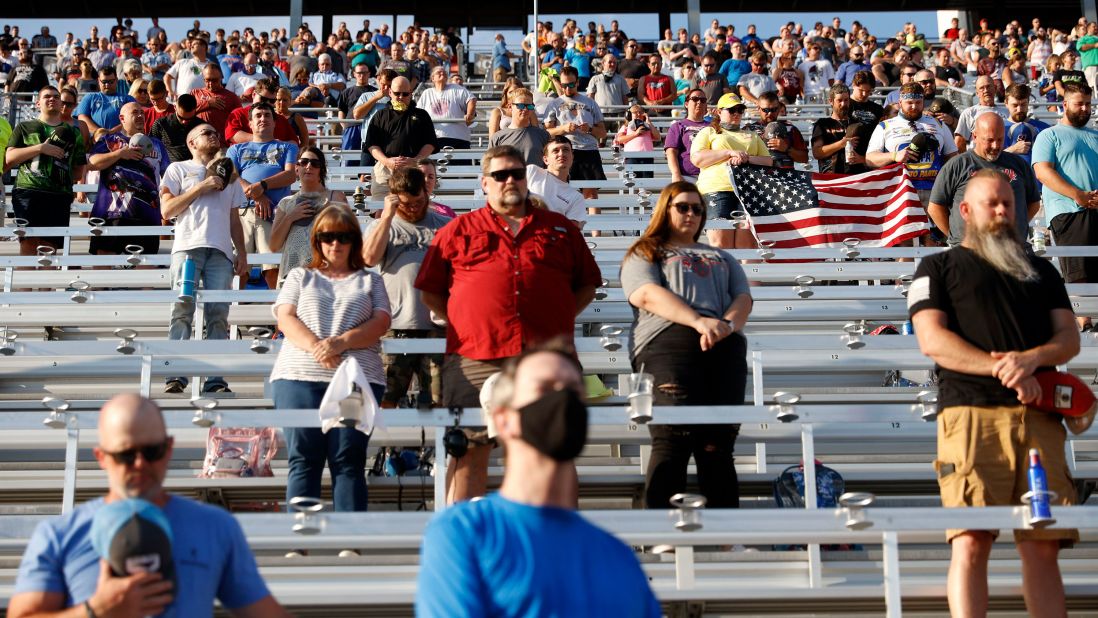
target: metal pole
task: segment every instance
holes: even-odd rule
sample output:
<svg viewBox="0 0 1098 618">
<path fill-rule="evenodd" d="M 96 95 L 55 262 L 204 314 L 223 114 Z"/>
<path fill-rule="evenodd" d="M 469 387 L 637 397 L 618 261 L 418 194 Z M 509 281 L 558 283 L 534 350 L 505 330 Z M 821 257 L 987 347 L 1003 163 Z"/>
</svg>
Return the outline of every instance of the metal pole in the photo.
<svg viewBox="0 0 1098 618">
<path fill-rule="evenodd" d="M 806 509 L 811 510 L 817 510 L 818 504 L 817 481 L 815 467 L 814 432 L 812 424 L 806 423 L 801 426 L 804 490 L 804 494 Z M 821 567 L 820 548 L 819 544 L 809 544 L 808 548 L 809 558 L 809 584 L 811 588 L 817 588 L 821 586 Z"/>
<path fill-rule="evenodd" d="M 296 35 L 303 21 L 303 0 L 290 0 L 290 32 L 289 36 L 292 38 Z"/>
<path fill-rule="evenodd" d="M 68 423 L 66 441 L 65 464 L 63 493 L 62 514 L 68 514 L 74 509 L 79 443 L 79 430 L 75 415 L 70 412 Z"/>
<path fill-rule="evenodd" d="M 900 618 L 902 614 L 902 605 L 899 557 L 898 536 L 896 532 L 883 532 L 882 539 L 883 561 L 883 571 L 885 592 L 886 614 L 887 618 Z"/>
<path fill-rule="evenodd" d="M 435 427 L 435 434 L 434 498 L 435 503 L 434 507 L 435 513 L 440 512 L 446 508 L 446 495 L 447 455 L 443 439 L 445 432 L 443 428 Z"/>
<path fill-rule="evenodd" d="M 537 86 L 539 79 L 539 70 L 540 66 L 537 27 L 539 15 L 539 0 L 533 0 L 533 21 L 532 30 L 534 38 L 532 45 L 531 45 L 533 52 L 531 56 L 532 69 L 530 74 L 531 82 L 530 88 L 532 92 L 536 92 Z"/>
</svg>

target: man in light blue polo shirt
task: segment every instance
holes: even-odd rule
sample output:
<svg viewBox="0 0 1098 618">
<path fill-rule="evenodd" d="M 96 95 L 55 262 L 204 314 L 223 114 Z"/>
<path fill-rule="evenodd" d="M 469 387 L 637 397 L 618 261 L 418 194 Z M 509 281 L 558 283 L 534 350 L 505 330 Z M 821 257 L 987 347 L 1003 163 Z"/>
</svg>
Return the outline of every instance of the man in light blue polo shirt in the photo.
<svg viewBox="0 0 1098 618">
<path fill-rule="evenodd" d="M 1091 89 L 1084 84 L 1065 84 L 1064 115 L 1058 124 L 1039 133 L 1031 150 L 1034 169 L 1038 180 L 1043 184 L 1042 194 L 1045 214 L 1057 245 L 1072 246 L 1091 246 L 1098 245 L 1098 191 L 1098 132 L 1086 126 L 1091 116 Z M 1098 257 L 1060 257 L 1061 269 L 1066 283 L 1098 283 Z M 1079 316 L 1077 320 L 1082 330 L 1091 330 L 1091 317 Z"/>
<path fill-rule="evenodd" d="M 118 80 L 116 71 L 114 67 L 109 66 L 98 70 L 98 76 L 100 92 L 88 93 L 82 98 L 74 114 L 88 125 L 89 132 L 93 133 L 101 127 L 113 133 L 121 128 L 119 113 L 124 104 L 137 101 L 128 94 L 104 94 L 116 92 Z"/>
<path fill-rule="evenodd" d="M 100 411 L 98 431 L 100 443 L 93 451 L 109 482 L 108 496 L 85 503 L 67 515 L 41 523 L 34 532 L 23 557 L 7 613 L 8 617 L 74 615 L 71 608 L 84 607 L 81 616 L 171 616 L 181 618 L 212 616 L 215 598 L 235 617 L 262 618 L 288 616 L 264 584 L 239 524 L 227 511 L 166 493 L 162 486 L 172 454 L 173 438 L 168 436 L 160 409 L 151 401 L 132 393 L 114 396 Z M 127 498 L 142 498 L 162 509 L 171 527 L 175 585 L 163 579 L 161 573 L 142 573 L 116 578 L 94 550 L 90 534 L 94 515 L 104 504 Z"/>
</svg>

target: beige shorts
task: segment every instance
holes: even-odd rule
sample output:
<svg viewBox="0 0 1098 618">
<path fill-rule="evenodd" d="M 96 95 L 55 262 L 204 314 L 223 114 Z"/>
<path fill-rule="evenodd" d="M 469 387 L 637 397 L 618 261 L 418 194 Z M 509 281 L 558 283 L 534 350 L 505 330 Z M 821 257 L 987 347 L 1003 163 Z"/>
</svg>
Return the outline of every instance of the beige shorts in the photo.
<svg viewBox="0 0 1098 618">
<path fill-rule="evenodd" d="M 245 243 L 245 249 L 249 254 L 256 253 L 272 253 L 269 242 L 272 226 L 272 222 L 257 218 L 254 208 L 240 210 L 240 216 Z M 280 264 L 262 264 L 262 270 L 266 271 L 278 269 Z"/>
<path fill-rule="evenodd" d="M 389 194 L 389 180 L 392 174 L 390 170 L 379 162 L 374 164 L 370 188 L 370 199 L 373 201 L 383 200 L 385 196 Z"/>
<path fill-rule="evenodd" d="M 948 508 L 970 506 L 1006 506 L 1023 504 L 1021 496 L 1028 491 L 1028 449 L 1039 448 L 1048 481 L 1048 488 L 1059 495 L 1053 504 L 1068 505 L 1077 503 L 1077 493 L 1065 457 L 1066 432 L 1060 416 L 1046 413 L 1019 405 L 998 407 L 955 406 L 944 409 L 938 416 L 937 458 L 934 462 L 943 506 Z M 1078 530 L 1047 528 L 1014 531 L 1015 540 L 1058 540 L 1067 548 L 1079 540 Z M 946 531 L 948 542 L 965 530 L 951 529 Z M 991 535 L 998 536 L 998 530 L 990 530 Z"/>
</svg>

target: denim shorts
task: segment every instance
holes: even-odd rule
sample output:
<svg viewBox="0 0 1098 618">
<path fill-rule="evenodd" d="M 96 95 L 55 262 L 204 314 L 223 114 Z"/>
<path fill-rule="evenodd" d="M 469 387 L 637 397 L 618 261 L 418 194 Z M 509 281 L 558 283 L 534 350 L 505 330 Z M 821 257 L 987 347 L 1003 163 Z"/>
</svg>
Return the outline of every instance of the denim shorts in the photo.
<svg viewBox="0 0 1098 618">
<path fill-rule="evenodd" d="M 703 197 L 707 205 L 707 219 L 732 219 L 731 213 L 744 210 L 741 203 L 733 191 L 721 191 L 719 192 L 707 193 Z"/>
</svg>

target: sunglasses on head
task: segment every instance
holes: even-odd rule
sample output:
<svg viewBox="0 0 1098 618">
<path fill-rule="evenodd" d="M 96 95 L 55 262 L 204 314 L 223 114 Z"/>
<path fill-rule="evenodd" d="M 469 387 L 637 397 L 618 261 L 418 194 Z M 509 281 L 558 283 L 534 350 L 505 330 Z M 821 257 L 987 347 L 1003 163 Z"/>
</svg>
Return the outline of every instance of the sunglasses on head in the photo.
<svg viewBox="0 0 1098 618">
<path fill-rule="evenodd" d="M 348 231 L 335 232 L 331 231 L 326 231 L 322 232 L 317 232 L 316 237 L 321 244 L 331 244 L 337 242 L 348 245 L 352 244 L 356 236 L 356 233 Z"/>
<path fill-rule="evenodd" d="M 132 448 L 116 452 L 102 451 L 111 457 L 117 464 L 129 466 L 134 464 L 139 453 L 147 463 L 151 463 L 159 461 L 166 455 L 170 442 L 166 440 L 161 443 Z"/>
<path fill-rule="evenodd" d="M 696 216 L 701 216 L 706 213 L 706 209 L 700 202 L 686 202 L 682 203 L 678 203 L 672 204 L 673 208 L 680 214 L 684 215 L 689 212 Z"/>
<path fill-rule="evenodd" d="M 513 103 L 512 106 L 520 110 L 534 111 L 536 108 L 535 104 L 531 103 Z"/>
<path fill-rule="evenodd" d="M 526 179 L 526 169 L 522 167 L 516 168 L 493 171 L 487 174 L 498 183 L 505 183 L 509 178 L 517 181 Z"/>
</svg>

